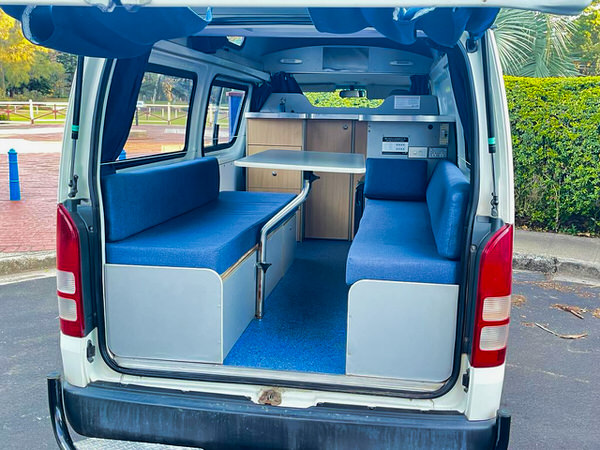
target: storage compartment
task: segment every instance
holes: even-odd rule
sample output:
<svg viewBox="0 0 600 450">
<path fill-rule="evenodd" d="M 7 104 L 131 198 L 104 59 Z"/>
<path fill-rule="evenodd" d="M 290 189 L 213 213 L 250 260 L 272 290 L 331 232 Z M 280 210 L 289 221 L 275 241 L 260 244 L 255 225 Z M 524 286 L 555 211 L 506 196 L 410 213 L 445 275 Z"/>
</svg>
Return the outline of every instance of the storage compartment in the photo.
<svg viewBox="0 0 600 450">
<path fill-rule="evenodd" d="M 222 363 L 230 350 L 253 318 L 255 313 L 257 253 L 254 249 L 221 276 L 211 269 L 105 264 L 105 300 L 107 327 L 107 341 L 110 350 L 119 357 L 213 363 Z M 266 276 L 267 294 L 274 288 L 293 262 L 295 253 L 295 220 L 291 218 L 268 237 L 269 259 L 272 264 Z"/>
<path fill-rule="evenodd" d="M 450 377 L 453 362 L 458 294 L 459 285 L 414 283 L 368 280 L 363 280 L 354 284 L 350 289 L 348 300 L 348 328 L 346 374 L 436 382 L 442 382 Z"/>
</svg>

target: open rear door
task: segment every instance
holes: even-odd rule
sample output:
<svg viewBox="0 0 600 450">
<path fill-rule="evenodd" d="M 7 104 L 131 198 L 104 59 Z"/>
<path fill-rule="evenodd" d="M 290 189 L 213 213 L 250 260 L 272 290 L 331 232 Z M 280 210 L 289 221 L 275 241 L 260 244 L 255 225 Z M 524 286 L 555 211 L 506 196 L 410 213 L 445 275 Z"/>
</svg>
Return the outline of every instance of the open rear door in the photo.
<svg viewBox="0 0 600 450">
<path fill-rule="evenodd" d="M 286 8 L 360 8 L 398 7 L 398 3 L 405 3 L 410 8 L 398 8 L 405 9 L 439 7 L 477 7 L 525 9 L 557 14 L 574 15 L 579 13 L 586 7 L 590 5 L 591 0 L 412 0 L 408 2 L 399 2 L 395 0 L 288 0 L 284 2 Z M 122 0 L 118 2 L 114 0 L 30 0 L 26 2 L 22 0 L 0 0 L 0 5 L 21 5 L 25 3 L 38 6 L 43 5 L 82 6 L 97 5 L 104 9 L 110 9 L 114 6 L 120 4 L 126 7 L 148 6 L 205 8 L 209 6 L 213 8 L 231 7 L 248 8 L 248 2 L 244 0 L 212 0 L 208 2 L 204 0 Z M 282 0 L 259 0 L 253 4 L 251 8 L 282 8 Z"/>
<path fill-rule="evenodd" d="M 405 45 L 414 44 L 418 32 L 424 32 L 434 43 L 443 47 L 453 47 L 466 30 L 474 41 L 479 39 L 494 22 L 500 8 L 519 8 L 561 14 L 577 14 L 590 4 L 592 0 L 411 0 L 409 8 L 397 6 L 399 0 L 287 0 L 283 9 L 280 0 L 260 0 L 252 7 L 247 7 L 247 0 L 212 0 L 209 7 L 204 0 L 30 0 L 25 7 L 22 0 L 0 0 L 0 6 L 5 12 L 21 21 L 24 35 L 33 43 L 60 51 L 86 56 L 110 58 L 131 58 L 147 54 L 155 43 L 162 40 L 201 35 L 206 26 L 235 22 L 239 17 L 264 19 L 266 15 L 288 19 L 282 23 L 313 24 L 318 32 L 340 34 L 355 33 L 365 29 L 373 29 L 392 40 Z"/>
</svg>

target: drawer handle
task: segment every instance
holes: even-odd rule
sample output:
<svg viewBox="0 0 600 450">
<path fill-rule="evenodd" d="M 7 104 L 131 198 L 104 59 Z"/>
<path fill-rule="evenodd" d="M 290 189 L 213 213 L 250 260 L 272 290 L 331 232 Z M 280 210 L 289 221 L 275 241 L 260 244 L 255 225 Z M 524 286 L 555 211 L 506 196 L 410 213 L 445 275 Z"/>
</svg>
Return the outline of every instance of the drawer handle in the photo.
<svg viewBox="0 0 600 450">
<path fill-rule="evenodd" d="M 277 172 L 275 171 L 273 171 L 272 174 L 272 176 L 277 176 Z"/>
</svg>

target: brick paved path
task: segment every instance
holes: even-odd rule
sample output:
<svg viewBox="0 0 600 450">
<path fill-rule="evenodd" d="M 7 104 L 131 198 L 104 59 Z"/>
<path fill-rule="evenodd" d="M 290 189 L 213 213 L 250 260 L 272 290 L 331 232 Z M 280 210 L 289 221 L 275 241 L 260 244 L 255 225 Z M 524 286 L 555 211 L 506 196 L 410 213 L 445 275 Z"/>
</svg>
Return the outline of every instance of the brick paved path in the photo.
<svg viewBox="0 0 600 450">
<path fill-rule="evenodd" d="M 0 253 L 26 252 L 50 250 L 55 250 L 56 210 L 60 153 L 56 153 L 58 142 L 62 140 L 62 129 L 60 124 L 46 127 L 42 125 L 17 127 L 10 125 L 4 127 L 0 126 Z M 127 145 L 128 157 L 145 155 L 160 152 L 163 145 L 171 146 L 181 144 L 183 138 L 180 134 L 165 133 L 165 127 L 157 126 L 143 126 L 144 134 L 129 141 Z M 15 148 L 18 152 L 21 193 L 21 201 L 9 201 L 8 159 L 6 153 L 11 146 L 19 147 L 15 142 L 21 142 L 23 149 Z M 36 153 L 37 149 L 43 149 L 44 153 Z"/>
<path fill-rule="evenodd" d="M 56 220 L 56 207 L 58 183 L 58 173 L 60 154 L 56 153 L 28 153 L 18 154 L 21 190 L 21 201 L 9 201 L 9 185 L 7 156 L 4 152 L 0 156 L 0 253 L 23 252 L 50 250 L 54 250 L 55 246 Z"/>
</svg>

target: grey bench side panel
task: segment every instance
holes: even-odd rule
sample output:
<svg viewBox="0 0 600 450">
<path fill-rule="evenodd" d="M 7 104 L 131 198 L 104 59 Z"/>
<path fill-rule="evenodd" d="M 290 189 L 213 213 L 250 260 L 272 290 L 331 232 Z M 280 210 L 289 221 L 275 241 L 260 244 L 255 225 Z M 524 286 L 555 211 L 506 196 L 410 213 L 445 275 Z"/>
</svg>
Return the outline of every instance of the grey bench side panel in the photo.
<svg viewBox="0 0 600 450">
<path fill-rule="evenodd" d="M 415 283 L 373 280 L 361 280 L 352 285 L 349 294 L 346 374 L 436 382 L 445 381 L 451 374 L 454 355 L 458 293 L 458 285 Z"/>
<path fill-rule="evenodd" d="M 118 357 L 142 358 L 221 363 L 222 285 L 219 275 L 208 269 L 136 266 L 105 264 L 105 310 L 108 348 Z"/>
</svg>

